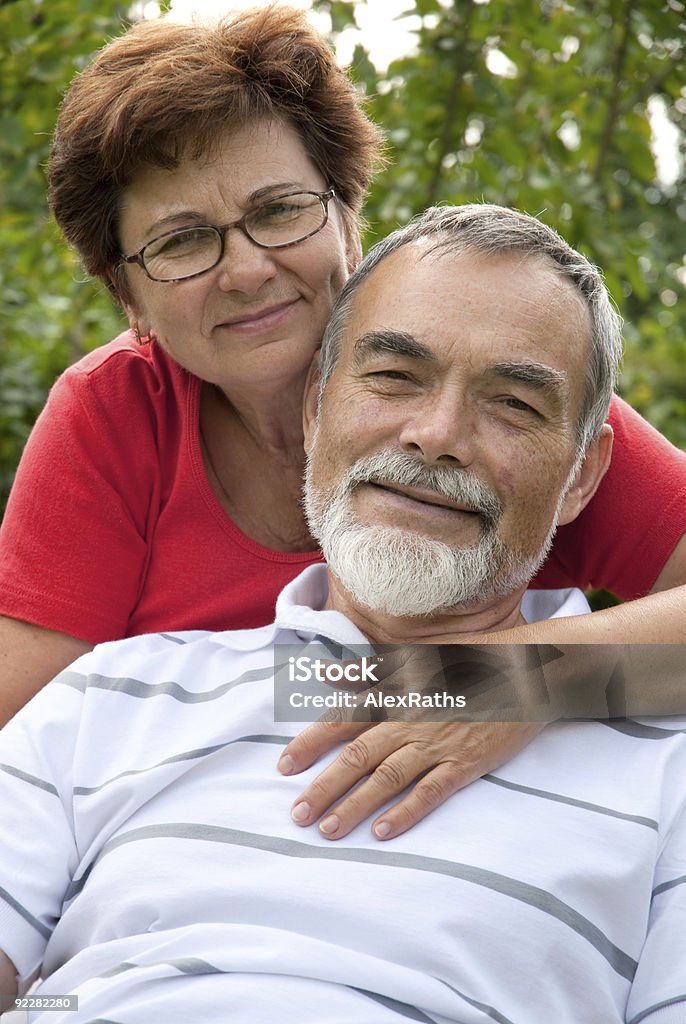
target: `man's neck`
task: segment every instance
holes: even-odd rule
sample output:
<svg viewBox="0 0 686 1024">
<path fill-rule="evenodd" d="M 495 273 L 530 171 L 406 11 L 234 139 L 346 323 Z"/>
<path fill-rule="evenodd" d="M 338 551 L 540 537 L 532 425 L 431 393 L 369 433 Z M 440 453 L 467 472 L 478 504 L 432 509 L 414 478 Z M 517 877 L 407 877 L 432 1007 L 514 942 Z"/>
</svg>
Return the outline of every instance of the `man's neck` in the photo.
<svg viewBox="0 0 686 1024">
<path fill-rule="evenodd" d="M 499 631 L 526 624 L 520 608 L 525 587 L 506 597 L 495 597 L 488 602 L 470 607 L 439 613 L 434 616 L 416 616 L 396 617 L 372 610 L 357 603 L 330 570 L 328 574 L 329 591 L 325 608 L 339 612 L 351 620 L 371 642 L 379 644 L 430 643 L 449 643 L 478 634 Z"/>
</svg>

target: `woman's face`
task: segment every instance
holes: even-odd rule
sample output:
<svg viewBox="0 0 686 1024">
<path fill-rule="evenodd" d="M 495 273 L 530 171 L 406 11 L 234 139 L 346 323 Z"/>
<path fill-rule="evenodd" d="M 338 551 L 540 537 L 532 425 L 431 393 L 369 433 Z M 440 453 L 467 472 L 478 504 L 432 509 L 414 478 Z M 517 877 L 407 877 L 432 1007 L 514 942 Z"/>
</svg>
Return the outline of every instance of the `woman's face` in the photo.
<svg viewBox="0 0 686 1024">
<path fill-rule="evenodd" d="M 260 249 L 238 229 L 227 232 L 223 258 L 217 266 L 198 277 L 176 282 L 150 281 L 142 267 L 135 265 L 125 267 L 131 300 L 126 310 L 143 334 L 153 331 L 163 346 L 179 364 L 203 380 L 217 385 L 230 395 L 302 378 L 321 339 L 335 298 L 344 283 L 355 255 L 346 253 L 343 220 L 334 200 L 330 202 L 328 223 L 316 234 L 286 249 Z M 130 255 L 166 231 L 203 224 L 221 226 L 237 220 L 254 207 L 281 194 L 298 190 L 324 192 L 330 187 L 307 154 L 296 131 L 285 123 L 267 121 L 226 133 L 211 158 L 184 159 L 177 168 L 143 167 L 123 193 L 120 221 L 121 250 Z"/>
</svg>

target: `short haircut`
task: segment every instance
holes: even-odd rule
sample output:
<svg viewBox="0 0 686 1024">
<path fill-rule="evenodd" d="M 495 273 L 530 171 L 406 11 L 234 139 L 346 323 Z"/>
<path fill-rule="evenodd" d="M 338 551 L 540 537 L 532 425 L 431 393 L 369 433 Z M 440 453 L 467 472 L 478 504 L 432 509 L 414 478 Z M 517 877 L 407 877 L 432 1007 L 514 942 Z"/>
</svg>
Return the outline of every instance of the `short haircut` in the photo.
<svg viewBox="0 0 686 1024">
<path fill-rule="evenodd" d="M 559 275 L 573 284 L 588 310 L 591 326 L 591 353 L 587 370 L 583 402 L 577 426 L 577 447 L 580 454 L 585 452 L 589 444 L 599 433 L 606 419 L 617 380 L 622 351 L 622 321 L 614 307 L 599 270 L 571 246 L 555 231 L 536 218 L 511 209 L 490 204 L 468 204 L 460 206 L 431 207 L 404 227 L 392 233 L 373 247 L 347 282 L 335 305 L 322 343 L 320 395 L 334 369 L 354 299 L 360 285 L 385 258 L 408 244 L 418 243 L 423 246 L 420 258 L 432 254 L 497 256 L 514 253 L 542 258 L 551 263 Z"/>
<path fill-rule="evenodd" d="M 362 99 L 328 45 L 299 10 L 275 4 L 222 19 L 213 24 L 179 24 L 165 18 L 138 23 L 103 48 L 84 71 L 75 78 L 61 106 L 48 167 L 49 195 L 53 213 L 68 242 L 76 249 L 88 273 L 101 278 L 120 299 L 126 296 L 125 279 L 115 277 L 121 256 L 118 228 L 121 192 L 142 165 L 175 168 L 181 159 L 211 155 L 224 130 L 243 127 L 258 119 L 280 120 L 296 130 L 306 151 L 329 185 L 334 185 L 342 213 L 348 246 L 355 247 L 360 226 L 360 213 L 367 186 L 381 158 L 382 134 L 364 113 Z"/>
</svg>

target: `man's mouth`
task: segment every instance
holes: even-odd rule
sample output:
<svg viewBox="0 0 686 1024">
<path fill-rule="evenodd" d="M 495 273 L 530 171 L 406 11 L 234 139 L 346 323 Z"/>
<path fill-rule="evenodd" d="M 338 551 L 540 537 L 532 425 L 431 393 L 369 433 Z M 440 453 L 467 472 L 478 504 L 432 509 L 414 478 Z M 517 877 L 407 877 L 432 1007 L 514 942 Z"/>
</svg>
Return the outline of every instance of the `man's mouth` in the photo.
<svg viewBox="0 0 686 1024">
<path fill-rule="evenodd" d="M 432 489 L 402 485 L 381 480 L 370 480 L 367 484 L 408 500 L 429 506 L 445 509 L 449 511 L 480 515 L 478 510 L 461 502 L 452 500 Z"/>
</svg>

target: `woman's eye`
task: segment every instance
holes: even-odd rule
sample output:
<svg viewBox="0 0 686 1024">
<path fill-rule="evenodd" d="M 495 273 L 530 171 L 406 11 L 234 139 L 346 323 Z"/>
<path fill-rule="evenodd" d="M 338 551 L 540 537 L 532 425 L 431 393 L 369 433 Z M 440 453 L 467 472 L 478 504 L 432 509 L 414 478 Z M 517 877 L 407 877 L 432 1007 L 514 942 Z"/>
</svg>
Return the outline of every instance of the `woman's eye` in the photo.
<svg viewBox="0 0 686 1024">
<path fill-rule="evenodd" d="M 297 204 L 282 201 L 268 204 L 261 207 L 252 213 L 252 221 L 257 225 L 265 225 L 282 221 L 291 220 L 297 218 L 302 212 L 302 206 Z"/>
<path fill-rule="evenodd" d="M 158 256 L 169 256 L 182 255 L 189 250 L 193 250 L 200 246 L 208 244 L 208 231 L 201 229 L 190 229 L 170 236 L 160 245 L 153 250 L 149 255 Z"/>
</svg>

